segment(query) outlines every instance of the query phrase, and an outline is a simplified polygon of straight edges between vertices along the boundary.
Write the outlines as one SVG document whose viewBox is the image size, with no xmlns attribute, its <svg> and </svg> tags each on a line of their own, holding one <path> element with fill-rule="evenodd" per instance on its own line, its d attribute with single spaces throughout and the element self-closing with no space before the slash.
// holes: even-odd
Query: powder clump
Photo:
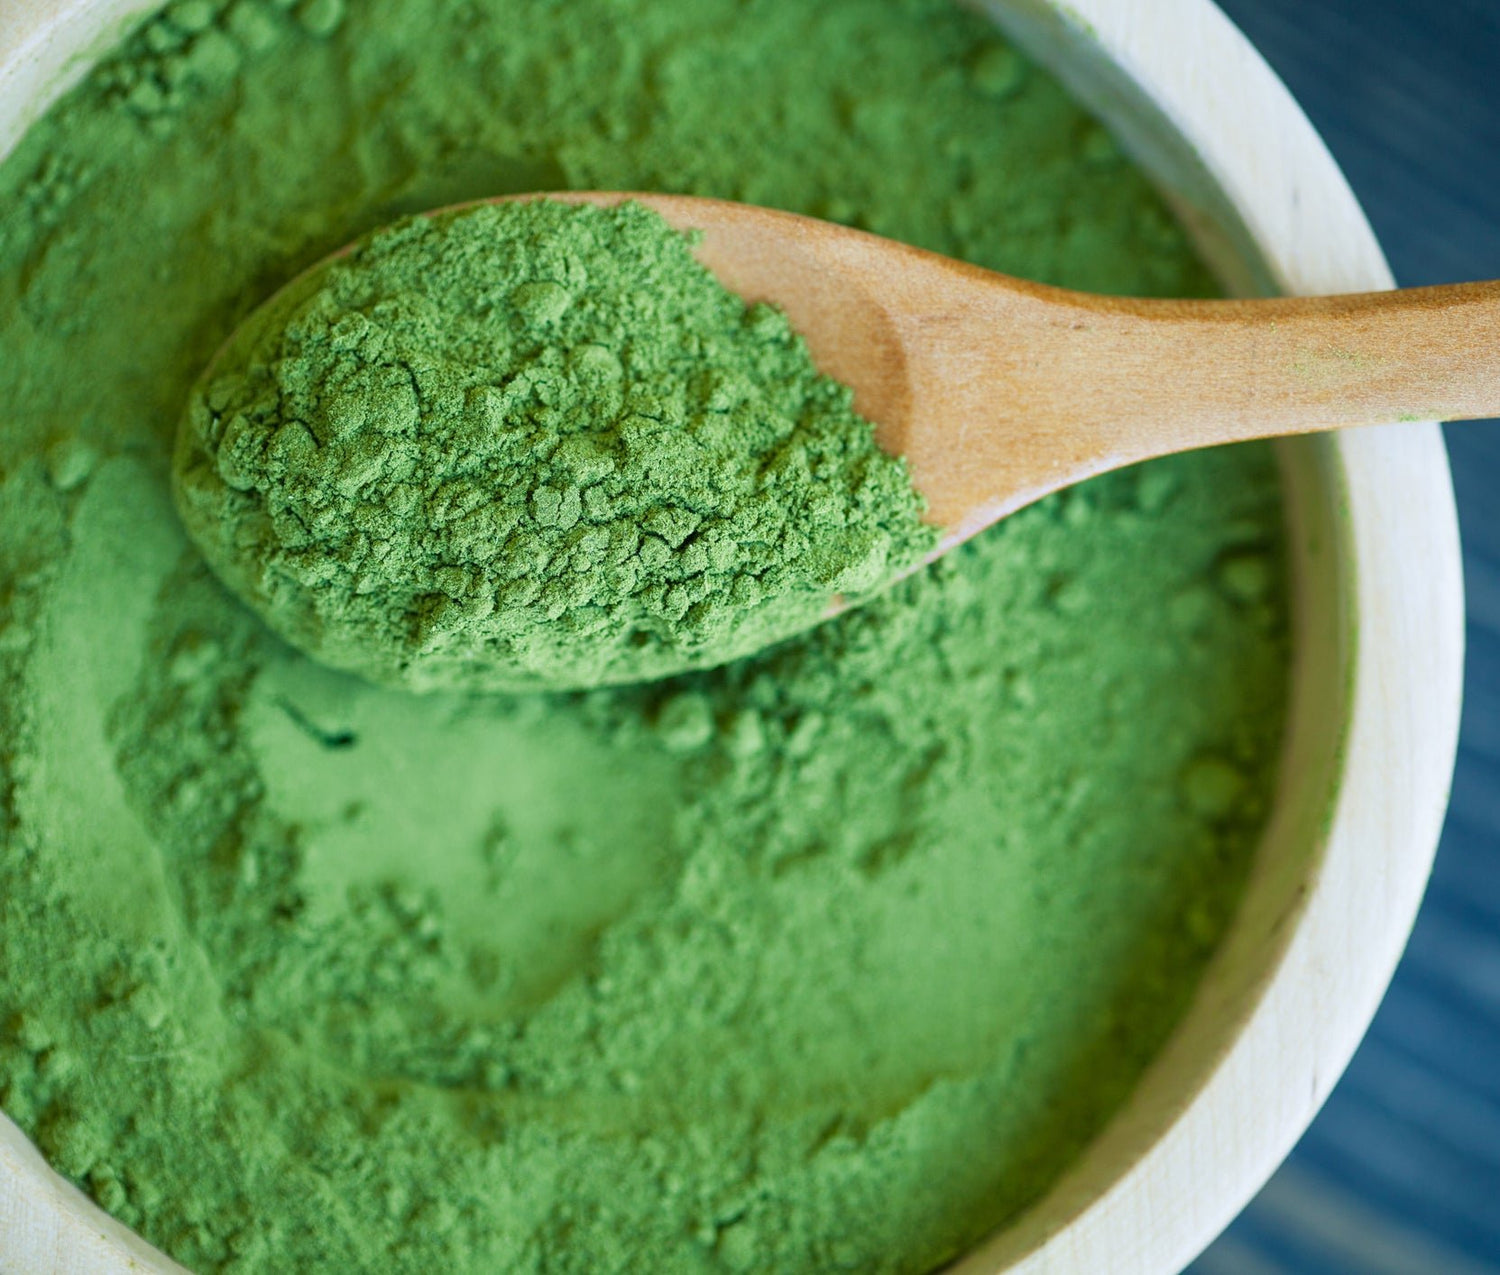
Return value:
<svg viewBox="0 0 1500 1275">
<path fill-rule="evenodd" d="M 178 439 L 176 481 L 183 519 L 217 571 L 287 639 L 332 666 L 416 690 L 560 688 L 637 680 L 722 663 L 817 621 L 834 594 L 860 595 L 914 562 L 933 540 L 901 461 L 881 452 L 846 387 L 820 375 L 781 311 L 741 301 L 693 259 L 690 240 L 640 204 L 606 208 L 533 200 L 405 219 L 291 287 L 235 337 L 193 399 Z"/>
</svg>

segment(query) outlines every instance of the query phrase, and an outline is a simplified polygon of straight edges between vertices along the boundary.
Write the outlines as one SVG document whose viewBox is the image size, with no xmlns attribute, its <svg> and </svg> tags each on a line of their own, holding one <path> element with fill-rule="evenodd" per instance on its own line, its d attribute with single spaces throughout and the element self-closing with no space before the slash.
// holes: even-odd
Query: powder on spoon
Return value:
<svg viewBox="0 0 1500 1275">
<path fill-rule="evenodd" d="M 641 680 L 726 662 L 818 622 L 836 593 L 855 599 L 915 562 L 934 541 L 900 460 L 881 452 L 846 388 L 816 372 L 804 343 L 775 308 L 746 305 L 693 259 L 689 240 L 649 209 L 524 201 L 411 218 L 364 241 L 350 254 L 316 270 L 252 318 L 194 396 L 179 435 L 175 475 L 183 520 L 213 566 L 284 637 L 325 663 L 388 684 L 423 690 L 565 688 Z"/>
<path fill-rule="evenodd" d="M 1177 1022 L 1234 909 L 1272 788 L 1286 690 L 1287 610 L 1276 466 L 1263 446 L 1184 456 L 1105 478 L 1027 509 L 869 605 L 756 658 L 650 686 L 564 695 L 412 695 L 328 671 L 279 640 L 213 576 L 171 507 L 172 436 L 194 380 L 243 317 L 303 269 L 398 215 L 496 194 L 560 188 L 683 190 L 829 217 L 995 269 L 1093 291 L 1200 294 L 1211 284 L 1161 203 L 1091 121 L 972 10 L 940 0 L 304 0 L 183 0 L 142 26 L 0 165 L 0 839 L 0 1107 L 105 1208 L 199 1272 L 714 1273 L 928 1272 L 1037 1199 L 1115 1111 Z"/>
</svg>

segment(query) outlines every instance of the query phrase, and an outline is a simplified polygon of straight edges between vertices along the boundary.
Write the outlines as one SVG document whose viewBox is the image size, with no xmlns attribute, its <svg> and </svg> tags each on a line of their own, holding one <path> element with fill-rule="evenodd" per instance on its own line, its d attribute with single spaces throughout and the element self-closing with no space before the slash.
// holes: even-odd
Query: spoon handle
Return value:
<svg viewBox="0 0 1500 1275">
<path fill-rule="evenodd" d="M 913 368 L 914 400 L 887 445 L 906 456 L 915 482 L 950 544 L 1058 487 L 1145 459 L 1230 442 L 1380 423 L 1500 416 L 1500 281 L 1351 295 L 1237 300 L 1137 299 L 1071 292 L 950 265 L 897 321 Z"/>
<path fill-rule="evenodd" d="M 1105 364 L 1116 401 L 1171 450 L 1257 437 L 1320 431 L 1342 426 L 1433 419 L 1453 420 L 1500 415 L 1500 282 L 1479 282 L 1364 294 L 1237 301 L 1123 301 L 1103 308 L 1119 322 L 1121 338 L 1137 345 L 1129 378 L 1121 364 Z"/>
</svg>

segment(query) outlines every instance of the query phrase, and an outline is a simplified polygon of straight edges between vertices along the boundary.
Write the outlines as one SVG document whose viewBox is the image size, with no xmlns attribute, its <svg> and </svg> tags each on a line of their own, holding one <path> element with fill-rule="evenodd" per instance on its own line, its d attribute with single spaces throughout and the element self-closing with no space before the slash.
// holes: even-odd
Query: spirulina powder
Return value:
<svg viewBox="0 0 1500 1275">
<path fill-rule="evenodd" d="M 872 425 L 854 413 L 851 389 L 819 374 L 803 340 L 774 306 L 748 305 L 694 259 L 690 238 L 638 202 L 610 208 L 527 199 L 404 218 L 294 282 L 241 327 L 190 397 L 175 452 L 174 487 L 185 525 L 213 567 L 280 635 L 324 663 L 397 687 L 458 690 L 574 689 L 644 680 L 725 663 L 818 623 L 836 595 L 852 603 L 916 565 L 936 541 L 901 460 L 878 449 Z"/>
<path fill-rule="evenodd" d="M 1097 481 L 1026 510 L 887 597 L 762 657 L 655 686 L 563 696 L 412 696 L 326 670 L 285 646 L 219 584 L 178 525 L 169 496 L 170 439 L 193 381 L 239 319 L 295 273 L 360 233 L 401 214 L 502 192 L 568 187 L 689 190 L 829 216 L 1000 269 L 1093 290 L 1199 294 L 1209 286 L 1173 224 L 1104 134 L 973 14 L 937 0 L 532 0 L 385 0 L 380 4 L 180 1 L 101 65 L 0 167 L 0 720 L 0 1103 L 62 1172 L 182 1262 L 206 1271 L 924 1272 L 1033 1201 L 1115 1109 L 1179 1017 L 1231 913 L 1267 802 L 1286 687 L 1286 611 L 1277 490 L 1268 452 L 1255 447 L 1175 459 Z"/>
</svg>

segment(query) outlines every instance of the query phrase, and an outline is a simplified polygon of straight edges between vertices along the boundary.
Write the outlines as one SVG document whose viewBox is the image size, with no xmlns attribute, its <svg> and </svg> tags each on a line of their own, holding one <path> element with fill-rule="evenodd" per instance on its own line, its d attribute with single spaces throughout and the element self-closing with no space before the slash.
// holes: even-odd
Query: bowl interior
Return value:
<svg viewBox="0 0 1500 1275">
<path fill-rule="evenodd" d="M 1456 738 L 1461 603 L 1456 577 L 1457 551 L 1445 458 L 1435 431 L 1408 428 L 1402 443 L 1351 436 L 1280 443 L 1295 594 L 1296 665 L 1279 791 L 1240 913 L 1184 1020 L 1123 1111 L 1047 1197 L 955 1268 L 970 1275 L 1007 1270 L 1166 1272 L 1184 1265 L 1255 1191 L 1310 1119 L 1366 1026 L 1405 937 L 1431 860 Z M 1162 188 L 1229 291 L 1239 294 L 1383 287 L 1391 282 L 1375 242 L 1331 159 L 1273 76 L 1208 0 L 986 0 L 980 6 L 1100 116 Z M 135 15 L 158 6 L 153 0 L 0 0 L 0 156 Z M 176 1270 L 44 1166 L 14 1125 L 0 1117 L 0 1233 L 19 1235 L 18 1253 L 58 1271 Z M 1394 642 L 1397 679 L 1416 676 L 1399 667 L 1402 650 L 1428 649 L 1430 709 L 1404 702 L 1413 748 L 1420 740 L 1429 760 L 1399 810 L 1367 828 L 1351 822 L 1365 730 L 1392 725 L 1363 696 L 1364 671 Z M 1416 469 L 1418 506 L 1402 536 L 1428 561 L 1423 581 L 1387 600 L 1390 607 L 1421 612 L 1392 639 L 1359 588 L 1402 550 L 1366 533 L 1376 497 Z M 1255 136 L 1280 135 L 1282 168 L 1265 170 L 1259 194 L 1223 120 L 1239 111 Z M 1386 892 L 1359 916 L 1352 879 L 1357 849 L 1368 854 Z M 1316 973 L 1340 944 L 1357 967 L 1347 985 Z M 1313 1020 L 1304 1000 L 1343 995 L 1339 1010 Z M 1206 79 L 1170 70 L 1189 50 Z M 1278 1046 L 1289 1025 L 1309 1038 Z M 1209 101 L 1227 83 L 1234 89 L 1224 102 Z"/>
</svg>

